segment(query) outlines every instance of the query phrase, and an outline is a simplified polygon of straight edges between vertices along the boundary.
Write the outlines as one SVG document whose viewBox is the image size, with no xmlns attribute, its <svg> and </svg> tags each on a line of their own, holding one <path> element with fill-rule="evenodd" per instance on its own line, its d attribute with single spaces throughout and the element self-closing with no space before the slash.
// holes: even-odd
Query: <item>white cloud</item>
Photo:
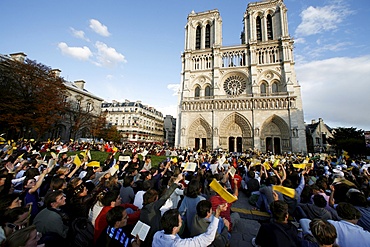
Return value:
<svg viewBox="0 0 370 247">
<path fill-rule="evenodd" d="M 98 62 L 96 64 L 100 66 L 109 67 L 113 67 L 118 63 L 123 62 L 127 62 L 125 59 L 124 55 L 118 52 L 113 48 L 112 47 L 108 47 L 105 43 L 98 41 L 95 43 L 95 47 L 98 49 L 97 54 L 97 58 Z"/>
<path fill-rule="evenodd" d="M 304 54 L 305 55 L 301 57 L 305 60 L 312 58 L 315 59 L 322 57 L 323 54 L 328 51 L 332 52 L 336 52 L 346 50 L 352 44 L 349 42 L 342 42 L 334 44 L 325 44 L 327 45 L 322 44 L 319 40 L 320 45 L 313 48 L 309 46 L 305 47 L 302 54 Z"/>
<path fill-rule="evenodd" d="M 348 9 L 346 5 L 340 1 L 334 4 L 321 7 L 315 7 L 311 6 L 306 9 L 302 11 L 301 15 L 302 21 L 299 25 L 296 30 L 296 36 L 307 36 L 316 34 L 321 33 L 327 31 L 332 31 L 338 29 L 338 24 L 342 22 L 346 17 L 352 13 L 352 11 Z"/>
<path fill-rule="evenodd" d="M 309 122 L 312 119 L 318 119 L 320 116 L 331 127 L 355 127 L 367 130 L 370 130 L 370 115 L 368 114 L 368 107 L 370 104 L 370 97 L 368 97 L 369 87 L 367 78 L 370 78 L 370 55 L 355 58 L 341 57 L 311 62 L 295 66 L 300 84 L 302 88 L 303 105 L 305 116 L 305 120 Z M 339 125 L 331 126 L 330 123 L 335 124 L 341 123 Z"/>
<path fill-rule="evenodd" d="M 97 20 L 95 19 L 90 19 L 90 24 L 89 26 L 93 31 L 102 36 L 107 37 L 111 35 L 108 30 L 107 26 L 104 25 Z"/>
<path fill-rule="evenodd" d="M 177 96 L 180 88 L 180 84 L 171 84 L 167 85 L 167 87 L 168 89 L 173 91 L 172 97 L 173 96 Z"/>
<path fill-rule="evenodd" d="M 76 58 L 80 60 L 88 60 L 91 55 L 92 57 L 92 53 L 89 48 L 85 46 L 83 47 L 69 47 L 66 43 L 62 42 L 61 41 L 58 45 L 59 50 L 60 49 L 63 54 Z"/>
<path fill-rule="evenodd" d="M 71 30 L 74 37 L 84 40 L 89 42 L 89 40 L 86 36 L 85 38 L 85 34 L 84 31 L 80 30 L 77 30 L 71 27 L 70 30 Z"/>
<path fill-rule="evenodd" d="M 306 43 L 306 40 L 303 38 L 296 38 L 298 39 L 294 39 L 294 43 L 297 44 L 302 44 Z"/>
<path fill-rule="evenodd" d="M 164 116 L 169 115 L 174 116 L 172 117 L 177 118 L 177 112 L 178 106 L 176 105 L 170 105 L 168 106 L 162 106 L 164 107 L 159 106 L 155 106 L 153 107 L 164 115 Z"/>
<path fill-rule="evenodd" d="M 115 77 L 112 75 L 108 75 L 105 77 L 109 80 L 111 80 Z"/>
</svg>

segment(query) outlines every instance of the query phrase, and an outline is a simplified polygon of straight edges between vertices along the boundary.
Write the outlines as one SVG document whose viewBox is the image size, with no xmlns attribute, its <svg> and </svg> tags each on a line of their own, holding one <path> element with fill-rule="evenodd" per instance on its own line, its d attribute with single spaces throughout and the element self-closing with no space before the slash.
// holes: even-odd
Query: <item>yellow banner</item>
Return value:
<svg viewBox="0 0 370 247">
<path fill-rule="evenodd" d="M 227 202 L 230 203 L 232 203 L 239 199 L 238 198 L 230 193 L 224 188 L 222 187 L 216 179 L 212 179 L 214 180 L 210 183 L 210 187 Z"/>
<path fill-rule="evenodd" d="M 286 187 L 279 185 L 274 185 L 272 186 L 273 190 L 277 191 L 291 198 L 294 198 L 295 196 L 295 190 L 291 188 Z"/>
<path fill-rule="evenodd" d="M 74 159 L 73 163 L 77 166 L 80 167 L 82 162 L 81 161 L 77 154 L 76 155 L 74 158 Z"/>
<path fill-rule="evenodd" d="M 96 161 L 92 161 L 88 163 L 87 166 L 90 167 L 100 167 L 100 162 Z"/>
<path fill-rule="evenodd" d="M 307 164 L 303 163 L 299 164 L 293 164 L 293 167 L 299 169 L 305 169 Z"/>
</svg>

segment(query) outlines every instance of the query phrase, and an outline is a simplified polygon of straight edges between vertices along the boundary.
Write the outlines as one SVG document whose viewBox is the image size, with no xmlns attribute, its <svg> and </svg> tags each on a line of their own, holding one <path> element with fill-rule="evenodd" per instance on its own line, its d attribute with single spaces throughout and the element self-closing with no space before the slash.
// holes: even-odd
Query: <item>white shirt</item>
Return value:
<svg viewBox="0 0 370 247">
<path fill-rule="evenodd" d="M 332 224 L 336 229 L 337 233 L 337 237 L 336 242 L 339 246 L 344 247 L 358 246 L 365 247 L 370 247 L 370 232 L 363 230 L 363 228 L 359 226 L 344 220 L 338 221 L 328 220 L 328 222 Z"/>
<path fill-rule="evenodd" d="M 198 236 L 191 238 L 182 239 L 176 234 L 177 235 L 169 234 L 165 234 L 163 230 L 161 231 L 157 231 L 154 236 L 152 246 L 155 247 L 203 247 L 207 246 L 211 244 L 215 238 L 218 225 L 219 219 L 215 217 L 214 216 L 212 221 L 208 227 L 206 232 Z"/>
<path fill-rule="evenodd" d="M 143 195 L 144 195 L 146 191 L 138 191 L 135 196 L 134 199 L 134 200 L 133 204 L 140 209 L 142 209 L 143 205 Z"/>
</svg>

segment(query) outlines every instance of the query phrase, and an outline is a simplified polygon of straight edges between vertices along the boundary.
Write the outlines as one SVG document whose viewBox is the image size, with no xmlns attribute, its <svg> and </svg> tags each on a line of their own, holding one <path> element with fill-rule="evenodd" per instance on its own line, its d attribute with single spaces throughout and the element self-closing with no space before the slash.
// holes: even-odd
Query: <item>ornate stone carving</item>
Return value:
<svg viewBox="0 0 370 247">
<path fill-rule="evenodd" d="M 240 76 L 236 75 L 232 75 L 225 80 L 224 85 L 224 89 L 227 94 L 232 96 L 236 96 L 241 94 L 246 88 L 246 82 L 244 78 Z"/>
</svg>

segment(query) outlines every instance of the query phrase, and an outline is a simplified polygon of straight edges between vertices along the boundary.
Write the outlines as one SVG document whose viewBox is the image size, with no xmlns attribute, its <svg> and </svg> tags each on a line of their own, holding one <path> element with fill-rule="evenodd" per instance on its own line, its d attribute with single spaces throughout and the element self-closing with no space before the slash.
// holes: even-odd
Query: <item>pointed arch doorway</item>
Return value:
<svg viewBox="0 0 370 247">
<path fill-rule="evenodd" d="M 231 152 L 241 152 L 251 147 L 252 147 L 252 143 L 251 128 L 250 124 L 245 117 L 238 113 L 232 113 L 227 117 L 223 120 L 220 126 L 220 146 L 225 149 Z"/>
</svg>

